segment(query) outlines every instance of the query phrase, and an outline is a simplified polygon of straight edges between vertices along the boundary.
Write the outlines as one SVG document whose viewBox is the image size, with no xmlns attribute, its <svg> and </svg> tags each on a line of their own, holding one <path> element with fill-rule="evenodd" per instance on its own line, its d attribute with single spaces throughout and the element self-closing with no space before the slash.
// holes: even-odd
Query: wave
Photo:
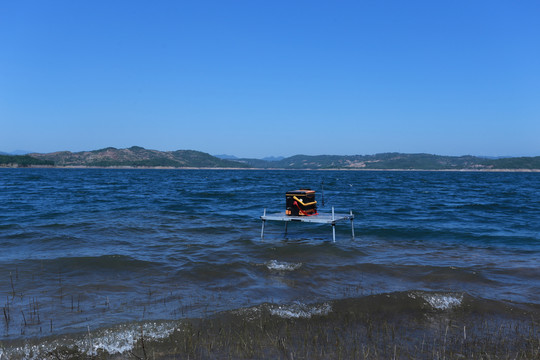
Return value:
<svg viewBox="0 0 540 360">
<path fill-rule="evenodd" d="M 282 262 L 275 260 L 270 260 L 265 264 L 266 266 L 269 270 L 282 271 L 293 271 L 298 269 L 304 264 L 300 263 L 296 263 Z"/>
<path fill-rule="evenodd" d="M 400 346 L 415 349 L 417 339 L 424 339 L 426 344 L 435 343 L 448 334 L 449 345 L 463 346 L 465 340 L 470 339 L 472 346 L 477 346 L 479 341 L 493 342 L 496 346 L 500 340 L 530 341 L 531 331 L 540 324 L 540 309 L 538 305 L 519 304 L 499 302 L 472 297 L 466 293 L 446 292 L 434 292 L 415 290 L 309 303 L 297 302 L 282 304 L 264 303 L 250 307 L 224 311 L 205 318 L 176 320 L 134 322 L 86 332 L 39 339 L 28 339 L 4 341 L 0 350 L 0 359 L 20 359 L 65 358 L 59 355 L 70 354 L 71 358 L 120 355 L 144 358 L 135 354 L 146 351 L 145 346 L 154 349 L 157 354 L 165 354 L 194 346 L 193 342 L 208 341 L 208 347 L 199 351 L 219 351 L 210 349 L 217 343 L 227 344 L 246 337 L 250 346 L 261 340 L 263 351 L 268 351 L 286 340 L 293 344 L 295 340 L 302 340 L 296 347 L 306 343 L 303 338 L 311 340 L 321 334 L 334 335 L 341 341 L 347 341 L 347 337 L 359 338 L 366 343 L 372 342 L 373 346 L 379 346 L 395 336 L 402 342 Z M 224 354 L 210 352 L 205 356 L 190 350 L 186 357 L 219 358 Z M 265 343 L 275 335 L 276 342 Z M 258 356 L 234 356 L 242 358 L 254 358 Z"/>
<path fill-rule="evenodd" d="M 312 305 L 307 305 L 300 302 L 286 305 L 273 305 L 268 308 L 270 314 L 284 318 L 306 318 L 308 319 L 314 316 L 326 315 L 332 311 L 332 307 L 329 303 L 325 303 Z"/>
<path fill-rule="evenodd" d="M 88 330 L 88 332 L 77 334 L 38 340 L 32 340 L 13 342 L 11 346 L 5 346 L 0 349 L 0 359 L 26 359 L 30 360 L 48 358 L 53 358 L 53 354 L 57 354 L 57 358 L 65 358 L 58 356 L 61 352 L 69 352 L 73 356 L 68 358 L 76 358 L 78 354 L 85 358 L 92 357 L 105 353 L 110 354 L 122 354 L 129 353 L 134 347 L 137 341 L 143 337 L 148 340 L 153 341 L 168 337 L 171 333 L 177 329 L 179 323 L 170 321 L 162 321 L 159 322 L 128 323 L 109 328 L 101 329 L 94 331 Z"/>
<path fill-rule="evenodd" d="M 328 302 L 311 304 L 307 304 L 300 302 L 295 302 L 288 304 L 281 304 L 267 303 L 247 308 L 243 308 L 230 311 L 230 313 L 248 321 L 252 321 L 256 319 L 260 319 L 266 316 L 273 316 L 286 319 L 297 319 L 301 318 L 305 319 L 309 319 L 315 316 L 321 316 L 328 315 L 332 310 L 332 305 Z"/>
<path fill-rule="evenodd" d="M 426 301 L 433 309 L 442 310 L 446 310 L 456 308 L 462 304 L 463 300 L 463 294 L 447 293 L 433 293 L 415 292 L 411 292 L 407 295 L 415 300 L 418 296 L 419 297 Z"/>
<path fill-rule="evenodd" d="M 78 273 L 84 273 L 129 271 L 134 271 L 134 272 L 147 270 L 161 265 L 160 263 L 138 259 L 131 256 L 115 254 L 110 255 L 92 256 L 83 256 L 65 257 L 41 260 L 30 260 L 29 262 L 34 264 L 42 268 L 61 269 L 64 274 L 71 271 Z"/>
<path fill-rule="evenodd" d="M 463 293 L 443 292 L 432 292 L 416 290 L 402 292 L 386 293 L 361 297 L 340 299 L 309 304 L 297 301 L 289 304 L 282 304 L 266 303 L 252 307 L 233 310 L 234 314 L 241 315 L 250 320 L 267 315 L 290 319 L 295 318 L 302 318 L 309 319 L 315 316 L 324 316 L 334 312 L 337 316 L 349 314 L 373 314 L 377 313 L 398 314 L 413 313 L 424 314 L 428 312 L 441 312 L 458 310 L 465 304 L 473 303 L 475 299 Z"/>
</svg>

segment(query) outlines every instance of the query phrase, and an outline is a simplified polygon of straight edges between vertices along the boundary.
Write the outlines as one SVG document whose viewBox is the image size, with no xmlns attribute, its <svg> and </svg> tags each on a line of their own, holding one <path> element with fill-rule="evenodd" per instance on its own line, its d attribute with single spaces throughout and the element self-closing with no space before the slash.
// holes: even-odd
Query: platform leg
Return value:
<svg viewBox="0 0 540 360">
<path fill-rule="evenodd" d="M 265 239 L 264 238 L 265 221 L 267 220 L 263 219 L 262 220 L 261 236 L 261 240 Z M 264 216 L 266 216 L 266 208 L 264 208 L 263 215 Z"/>
<path fill-rule="evenodd" d="M 288 221 L 285 221 L 285 235 L 287 235 Z"/>
<path fill-rule="evenodd" d="M 335 221 L 334 223 L 335 218 L 334 207 L 332 207 L 332 225 L 333 239 L 334 244 L 335 242 Z"/>
<path fill-rule="evenodd" d="M 351 220 L 351 227 L 352 237 L 353 241 L 355 239 L 354 226 L 354 219 L 353 215 L 352 210 L 350 210 Z"/>
</svg>

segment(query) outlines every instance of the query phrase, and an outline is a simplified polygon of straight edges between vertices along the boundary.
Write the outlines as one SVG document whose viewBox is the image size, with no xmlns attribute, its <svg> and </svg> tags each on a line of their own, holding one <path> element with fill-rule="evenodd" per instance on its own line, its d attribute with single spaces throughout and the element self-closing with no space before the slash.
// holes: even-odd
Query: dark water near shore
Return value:
<svg viewBox="0 0 540 360">
<path fill-rule="evenodd" d="M 211 316 L 217 312 L 264 308 L 276 317 L 302 318 L 333 313 L 339 299 L 381 303 L 380 294 L 386 294 L 393 312 L 417 300 L 419 310 L 446 311 L 470 305 L 479 311 L 496 311 L 514 316 L 512 311 L 537 312 L 540 306 L 540 173 L 285 171 L 40 169 L 0 169 L 0 300 L 2 307 L 0 335 L 1 356 L 37 352 L 26 341 L 54 347 L 81 334 L 93 334 L 93 346 L 111 351 L 126 351 L 142 325 L 149 336 L 164 337 L 174 330 L 174 320 Z M 285 236 L 282 223 L 267 223 L 264 242 L 260 238 L 262 210 L 283 211 L 286 191 L 304 187 L 316 189 L 320 212 L 330 212 L 333 205 L 338 212 L 354 211 L 356 239 L 351 239 L 349 223 L 337 225 L 337 242 L 334 244 L 330 226 L 291 223 Z M 324 208 L 322 204 L 322 183 L 324 183 Z"/>
</svg>

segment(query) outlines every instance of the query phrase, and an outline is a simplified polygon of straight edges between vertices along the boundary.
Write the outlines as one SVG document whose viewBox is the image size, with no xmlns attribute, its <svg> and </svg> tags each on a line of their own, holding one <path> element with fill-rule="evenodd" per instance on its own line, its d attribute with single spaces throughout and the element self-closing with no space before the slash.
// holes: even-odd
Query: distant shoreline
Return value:
<svg viewBox="0 0 540 360">
<path fill-rule="evenodd" d="M 293 169 L 287 168 L 266 168 L 214 167 L 163 167 L 157 166 L 153 167 L 137 166 L 109 166 L 105 167 L 95 166 L 56 166 L 34 165 L 28 166 L 0 166 L 0 169 L 81 169 L 126 170 L 226 170 L 257 171 L 348 171 L 371 172 L 493 172 L 497 173 L 506 172 L 533 173 L 540 173 L 540 169 L 378 169 L 350 168 L 320 169 L 312 168 Z"/>
<path fill-rule="evenodd" d="M 217 169 L 308 170 L 387 171 L 457 171 L 536 172 L 540 171 L 540 156 L 491 159 L 482 158 L 469 155 L 461 156 L 445 156 L 422 153 L 417 154 L 385 153 L 370 155 L 296 155 L 278 160 L 251 159 L 247 158 L 232 160 L 222 159 L 203 152 L 192 150 L 162 151 L 133 146 L 125 149 L 107 148 L 73 153 L 66 151 L 44 154 L 34 153 L 23 156 L 0 156 L 0 166 L 15 167 L 92 168 L 129 169 L 133 168 L 142 169 Z"/>
</svg>

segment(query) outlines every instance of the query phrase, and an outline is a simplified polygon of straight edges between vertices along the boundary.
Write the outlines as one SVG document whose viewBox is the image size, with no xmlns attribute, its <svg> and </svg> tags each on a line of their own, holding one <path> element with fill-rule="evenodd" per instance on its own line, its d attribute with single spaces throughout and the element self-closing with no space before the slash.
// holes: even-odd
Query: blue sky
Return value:
<svg viewBox="0 0 540 360">
<path fill-rule="evenodd" d="M 110 146 L 121 148 L 136 145 L 159 150 L 195 149 L 213 154 L 231 154 L 242 157 L 287 156 L 298 154 L 371 154 L 383 152 L 430 153 L 445 155 L 539 156 L 540 148 L 540 2 L 536 1 L 212 1 L 27 1 L 1 1 L 0 7 L 0 152 L 21 149 L 39 152 L 93 150 Z"/>
</svg>

